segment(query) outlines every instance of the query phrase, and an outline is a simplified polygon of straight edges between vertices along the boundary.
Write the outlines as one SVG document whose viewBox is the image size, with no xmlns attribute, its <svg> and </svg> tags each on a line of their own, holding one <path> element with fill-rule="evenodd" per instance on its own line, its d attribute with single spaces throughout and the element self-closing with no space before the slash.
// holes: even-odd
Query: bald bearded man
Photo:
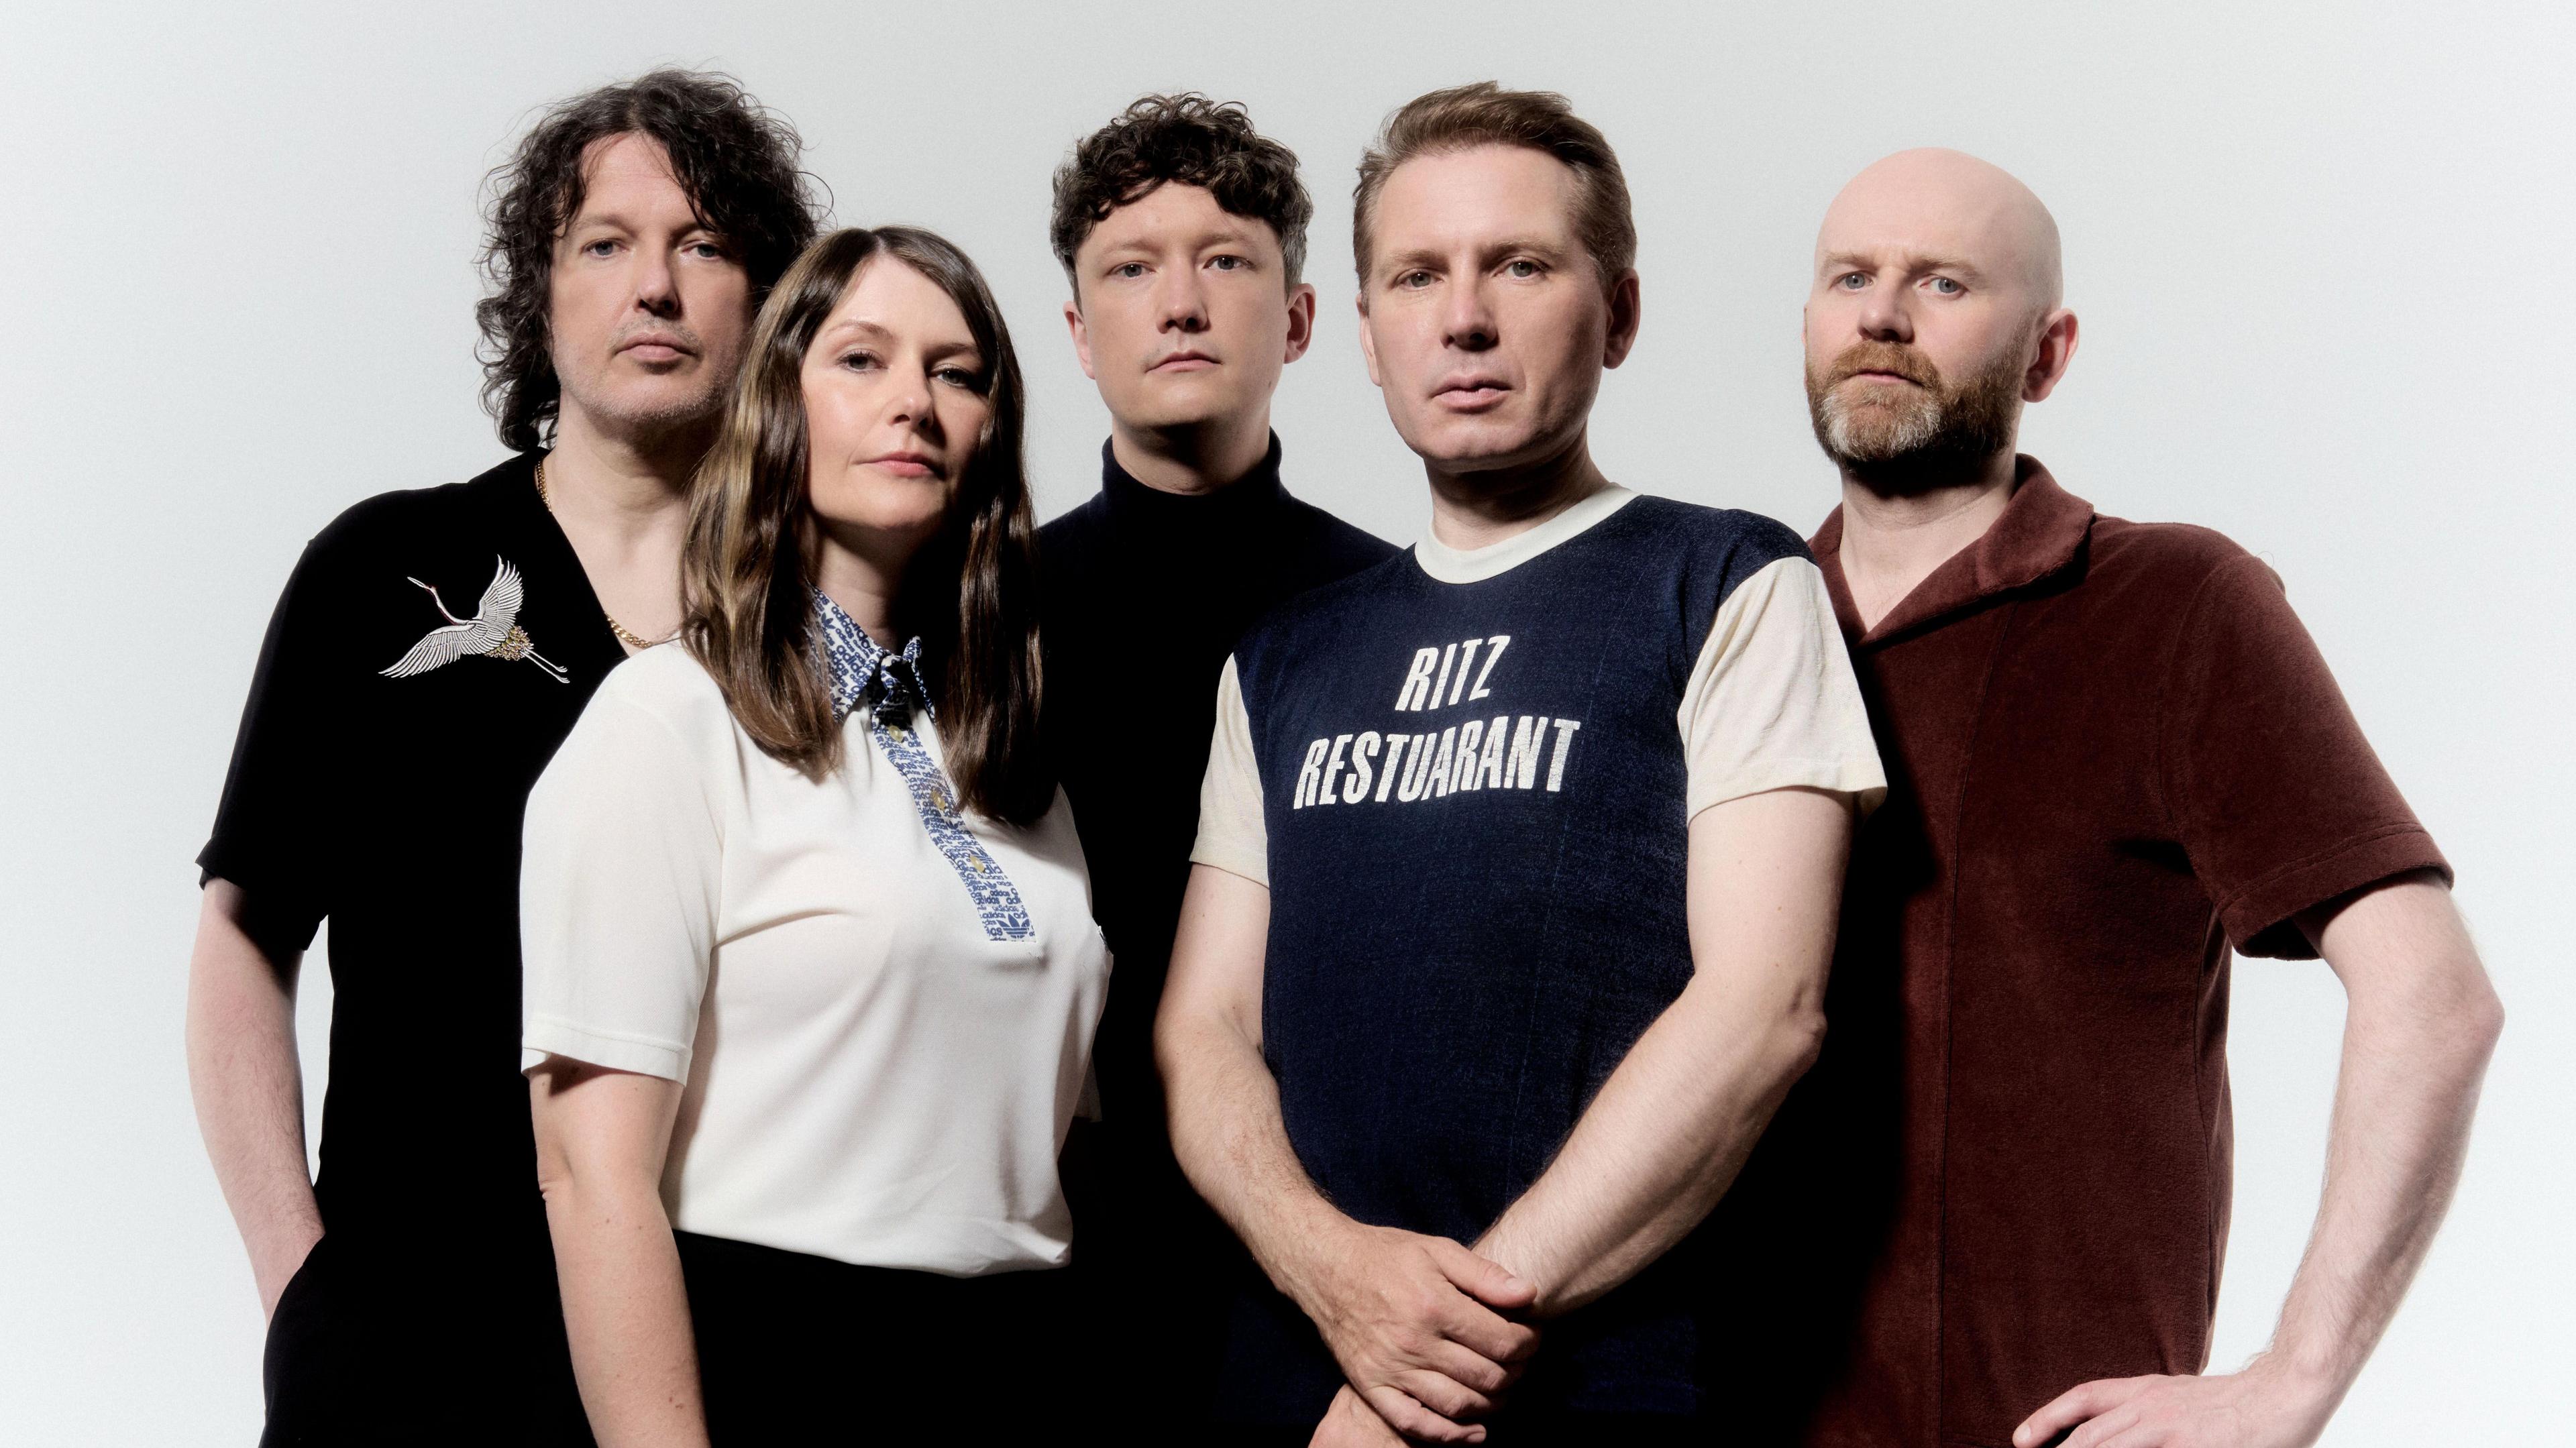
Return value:
<svg viewBox="0 0 2576 1448">
<path fill-rule="evenodd" d="M 2100 517 L 2015 446 L 2021 407 L 2048 398 L 2075 356 L 2079 326 L 2061 301 L 2058 229 L 2034 194 L 1994 166 L 1950 151 L 1910 151 L 1870 166 L 1832 203 L 1819 236 L 1803 333 L 1814 432 L 1841 472 L 1842 504 L 1811 539 L 1866 695 L 1892 794 L 1856 837 L 1822 1060 L 1792 1097 L 1730 1207 L 1782 1287 L 1744 1355 L 1785 1439 L 1836 1445 L 2304 1445 L 2315 1441 L 2389 1319 L 2448 1203 L 2501 1010 L 2449 897 L 2450 869 L 2378 763 L 2269 567 L 2213 531 Z M 2270 1347 L 2237 1373 L 2204 1376 L 2229 1205 L 2230 1137 L 2224 1038 L 2231 947 L 2245 956 L 2326 960 L 2350 1002 L 2322 1209 Z"/>
</svg>

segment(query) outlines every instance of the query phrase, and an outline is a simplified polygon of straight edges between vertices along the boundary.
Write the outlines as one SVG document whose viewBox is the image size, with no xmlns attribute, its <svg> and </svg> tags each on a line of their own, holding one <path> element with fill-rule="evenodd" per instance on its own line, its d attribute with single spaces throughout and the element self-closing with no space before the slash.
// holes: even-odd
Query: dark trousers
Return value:
<svg viewBox="0 0 2576 1448">
<path fill-rule="evenodd" d="M 1084 1425 L 1070 1398 L 1067 1368 L 1075 1331 L 1063 1272 L 1028 1271 L 969 1278 L 864 1266 L 715 1237 L 678 1232 L 711 1440 L 716 1448 L 795 1444 L 1051 1442 Z"/>
<path fill-rule="evenodd" d="M 335 1229 L 318 1242 L 282 1294 L 268 1329 L 263 1365 L 267 1417 L 261 1448 L 329 1448 L 471 1443 L 527 1448 L 588 1448 L 592 1441 L 573 1380 L 549 1256 L 534 1255 L 543 1247 L 506 1237 L 478 1238 L 469 1252 L 407 1234 L 376 1237 Z"/>
</svg>

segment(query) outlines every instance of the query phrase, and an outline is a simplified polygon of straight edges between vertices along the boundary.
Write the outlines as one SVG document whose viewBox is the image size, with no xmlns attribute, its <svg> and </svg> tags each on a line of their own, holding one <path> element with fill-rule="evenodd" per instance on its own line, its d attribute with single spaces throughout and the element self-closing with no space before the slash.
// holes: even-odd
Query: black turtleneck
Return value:
<svg viewBox="0 0 2576 1448">
<path fill-rule="evenodd" d="M 1094 1053 L 1105 1125 L 1112 1136 L 1163 1139 L 1163 1111 L 1150 1040 L 1197 827 L 1199 792 L 1210 745 L 1218 677 L 1239 636 L 1267 611 L 1291 597 L 1391 557 L 1393 546 L 1289 495 L 1280 482 L 1281 447 L 1274 434 L 1267 455 L 1248 475 L 1210 494 L 1182 495 L 1151 489 L 1127 473 L 1104 444 L 1102 491 L 1041 529 L 1045 732 L 1073 809 L 1090 873 L 1095 913 L 1116 957 L 1109 997 Z"/>
</svg>

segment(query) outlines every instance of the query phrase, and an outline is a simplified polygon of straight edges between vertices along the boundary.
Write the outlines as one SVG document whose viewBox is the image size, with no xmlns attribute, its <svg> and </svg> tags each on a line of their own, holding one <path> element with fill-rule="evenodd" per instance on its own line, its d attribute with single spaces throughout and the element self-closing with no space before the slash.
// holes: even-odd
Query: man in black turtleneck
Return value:
<svg viewBox="0 0 2576 1448">
<path fill-rule="evenodd" d="M 1186 95 L 1145 97 L 1079 144 L 1056 176 L 1052 242 L 1074 288 L 1065 312 L 1078 358 L 1112 414 L 1101 493 L 1042 529 L 1045 728 L 1085 846 L 1096 914 L 1117 960 L 1094 1054 L 1102 1120 L 1068 1155 L 1079 1267 L 1097 1286 L 1092 1353 L 1100 1400 L 1091 1411 L 1116 1413 L 1128 1441 L 1192 1441 L 1205 1423 L 1223 1275 L 1253 1269 L 1173 1165 L 1151 1035 L 1190 861 L 1221 669 L 1241 633 L 1278 603 L 1392 556 L 1392 546 L 1288 495 L 1280 483 L 1281 446 L 1269 430 L 1270 400 L 1284 366 L 1308 347 L 1316 295 L 1300 278 L 1311 205 L 1288 149 L 1256 133 L 1241 108 Z"/>
</svg>

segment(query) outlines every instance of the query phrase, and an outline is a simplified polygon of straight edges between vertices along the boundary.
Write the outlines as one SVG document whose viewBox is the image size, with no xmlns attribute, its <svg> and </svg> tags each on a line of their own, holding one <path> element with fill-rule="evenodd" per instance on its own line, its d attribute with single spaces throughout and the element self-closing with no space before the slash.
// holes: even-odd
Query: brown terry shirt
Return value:
<svg viewBox="0 0 2576 1448">
<path fill-rule="evenodd" d="M 2230 1113 L 2224 1049 L 2230 954 L 2313 959 L 2296 913 L 2407 871 L 2448 868 L 2362 736 L 2326 665 L 2265 564 L 2208 529 L 2103 518 L 2022 456 L 2014 497 L 1987 535 L 1936 570 L 1873 629 L 1860 629 L 1841 567 L 1839 509 L 1811 541 L 1851 648 L 1892 790 L 1857 836 L 1821 1060 L 1793 1095 L 1727 1207 L 1752 1248 L 1737 1269 L 1753 1331 L 1734 1345 L 1751 1440 L 1840 1445 L 2004 1445 L 2020 1420 L 2080 1380 L 2201 1370 L 2205 1362 L 2230 1206 Z"/>
</svg>

